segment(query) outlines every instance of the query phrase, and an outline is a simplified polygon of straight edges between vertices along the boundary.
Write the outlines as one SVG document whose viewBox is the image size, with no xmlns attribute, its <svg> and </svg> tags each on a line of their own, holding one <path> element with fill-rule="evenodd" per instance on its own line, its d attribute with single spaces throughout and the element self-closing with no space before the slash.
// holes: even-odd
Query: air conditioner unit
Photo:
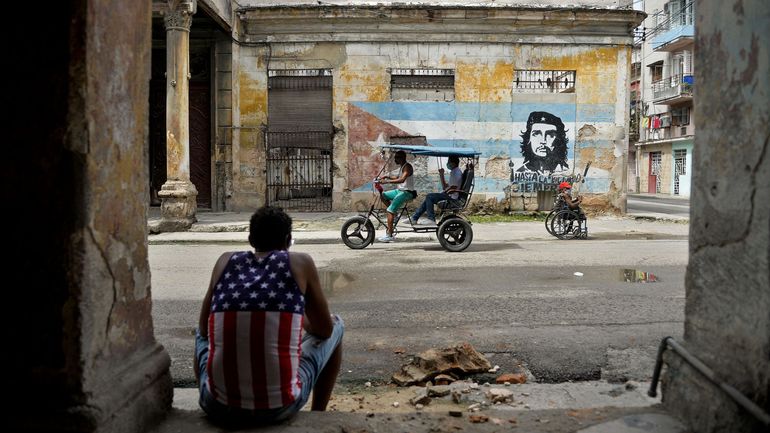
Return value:
<svg viewBox="0 0 770 433">
<path fill-rule="evenodd" d="M 687 135 L 687 127 L 681 127 L 680 130 L 680 135 L 683 136 Z"/>
</svg>

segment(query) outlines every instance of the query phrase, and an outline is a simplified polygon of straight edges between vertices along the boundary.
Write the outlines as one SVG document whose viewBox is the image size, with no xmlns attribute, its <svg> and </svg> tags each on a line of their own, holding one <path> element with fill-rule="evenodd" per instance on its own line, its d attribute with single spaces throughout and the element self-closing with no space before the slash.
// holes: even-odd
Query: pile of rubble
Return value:
<svg viewBox="0 0 770 433">
<path fill-rule="evenodd" d="M 492 366 L 488 360 L 468 343 L 461 343 L 452 347 L 441 349 L 430 349 L 417 355 L 408 363 L 402 366 L 401 370 L 392 376 L 392 381 L 400 386 L 412 386 L 415 395 L 408 400 L 418 411 L 438 398 L 450 399 L 457 404 L 468 404 L 468 411 L 476 412 L 490 405 L 508 404 L 514 406 L 514 392 L 506 387 L 512 384 L 521 384 L 527 381 L 527 374 L 523 372 L 500 373 L 500 366 Z M 463 380 L 467 377 L 479 373 L 496 374 L 495 385 L 487 383 L 481 385 L 471 380 Z M 462 416 L 461 411 L 451 411 L 449 415 Z M 398 402 L 393 403 L 397 408 Z"/>
<path fill-rule="evenodd" d="M 417 355 L 409 362 L 401 367 L 401 370 L 392 376 L 392 381 L 400 386 L 407 386 L 416 385 L 423 386 L 427 384 L 438 385 L 446 385 L 460 379 L 479 373 L 498 374 L 500 366 L 492 366 L 488 360 L 468 343 L 463 342 L 451 347 L 440 349 L 430 349 Z M 496 383 L 525 383 L 528 377 L 524 372 L 499 374 L 496 379 Z"/>
</svg>

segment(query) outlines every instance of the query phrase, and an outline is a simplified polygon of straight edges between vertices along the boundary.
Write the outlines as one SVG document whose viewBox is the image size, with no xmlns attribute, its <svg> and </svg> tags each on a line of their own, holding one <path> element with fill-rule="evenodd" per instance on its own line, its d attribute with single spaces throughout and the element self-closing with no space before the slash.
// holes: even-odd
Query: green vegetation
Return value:
<svg viewBox="0 0 770 433">
<path fill-rule="evenodd" d="M 487 223 L 508 222 L 531 221 L 543 221 L 548 213 L 534 212 L 528 212 L 526 213 L 503 214 L 481 215 L 470 215 L 469 218 L 472 223 Z"/>
</svg>

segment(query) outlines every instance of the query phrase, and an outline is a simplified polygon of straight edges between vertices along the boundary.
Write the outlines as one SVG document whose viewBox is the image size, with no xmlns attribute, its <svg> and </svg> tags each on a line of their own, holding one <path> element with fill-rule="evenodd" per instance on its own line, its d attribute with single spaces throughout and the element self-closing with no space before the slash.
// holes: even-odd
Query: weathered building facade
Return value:
<svg viewBox="0 0 770 433">
<path fill-rule="evenodd" d="M 377 156 L 377 144 L 408 141 L 438 146 L 474 147 L 483 153 L 477 172 L 476 198 L 512 199 L 513 206 L 535 208 L 537 190 L 548 189 L 562 177 L 571 177 L 590 161 L 592 165 L 582 191 L 593 195 L 596 206 L 622 208 L 631 38 L 630 30 L 640 22 L 641 14 L 628 10 L 597 8 L 543 9 L 521 6 L 475 7 L 418 2 L 387 6 L 358 7 L 293 5 L 289 2 L 244 2 L 237 12 L 242 44 L 238 46 L 236 120 L 244 130 L 234 138 L 239 160 L 233 175 L 242 191 L 264 191 L 264 200 L 291 208 L 295 192 L 302 201 L 303 189 L 289 187 L 304 181 L 326 196 L 327 203 L 315 209 L 347 210 L 360 208 L 382 163 Z M 528 144 L 523 143 L 533 123 L 555 123 L 557 132 L 549 151 L 564 147 L 555 164 L 537 167 L 527 160 Z M 242 195 L 235 189 L 233 206 L 246 209 L 261 203 L 262 197 Z M 429 188 L 437 186 L 435 171 L 418 166 L 417 173 Z"/>
<path fill-rule="evenodd" d="M 197 140 L 209 144 L 209 177 L 196 182 L 198 205 L 218 210 L 247 211 L 264 204 L 279 205 L 290 210 L 323 211 L 360 209 L 368 199 L 372 180 L 383 165 L 378 153 L 380 143 L 422 143 L 434 146 L 474 147 L 482 152 L 474 196 L 477 200 L 494 199 L 510 209 L 543 209 L 559 180 L 575 180 L 590 161 L 591 165 L 580 192 L 588 195 L 587 205 L 612 211 L 624 209 L 627 174 L 629 79 L 633 30 L 644 15 L 614 1 L 585 1 L 575 5 L 534 6 L 532 2 L 366 2 L 242 1 L 235 4 L 207 5 L 204 13 L 216 15 L 230 8 L 231 16 L 213 20 L 232 33 L 209 36 L 210 74 L 201 78 L 210 82 L 210 118 L 199 121 L 210 125 L 210 135 Z M 421 193 L 432 192 L 440 184 L 433 163 L 414 161 Z M 189 151 L 192 155 L 196 124 L 191 117 Z M 205 166 L 206 156 L 200 153 L 198 166 Z M 160 3 L 155 14 L 164 14 Z M 191 40 L 196 33 L 193 21 Z"/>
<path fill-rule="evenodd" d="M 694 35 L 694 18 L 695 2 L 691 0 L 651 0 L 644 3 L 645 11 L 648 15 L 644 23 L 645 31 L 638 62 L 633 65 L 641 71 L 640 91 L 641 99 L 636 113 L 639 126 L 639 138 L 635 144 L 637 157 L 635 170 L 637 177 L 638 192 L 657 194 L 667 194 L 686 197 L 690 195 L 693 147 L 695 131 L 693 108 L 694 69 L 693 65 Z"/>
</svg>

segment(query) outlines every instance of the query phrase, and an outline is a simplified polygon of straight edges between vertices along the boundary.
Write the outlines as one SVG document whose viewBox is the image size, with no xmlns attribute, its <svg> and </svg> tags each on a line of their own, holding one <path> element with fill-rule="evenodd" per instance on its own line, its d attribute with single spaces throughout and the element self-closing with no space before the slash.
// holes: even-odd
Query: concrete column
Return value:
<svg viewBox="0 0 770 433">
<path fill-rule="evenodd" d="M 770 3 L 765 0 L 724 1 L 720 0 L 695 1 L 697 9 L 695 52 L 694 118 L 698 126 L 694 142 L 690 237 L 690 255 L 686 278 L 685 328 L 683 346 L 716 373 L 718 379 L 735 388 L 765 411 L 770 412 L 770 224 L 770 85 L 767 79 L 770 73 Z M 767 432 L 767 428 L 720 389 L 674 354 L 667 351 L 668 372 L 663 389 L 663 401 L 667 408 L 689 424 L 693 432 Z"/>
<path fill-rule="evenodd" d="M 167 35 L 167 88 L 166 111 L 167 163 L 167 180 L 159 192 L 162 219 L 159 229 L 163 231 L 176 231 L 187 230 L 196 220 L 196 202 L 197 190 L 190 180 L 189 139 L 189 34 L 193 16 L 197 6 L 196 0 L 168 0 L 169 9 L 164 18 Z"/>
<path fill-rule="evenodd" d="M 55 2 L 35 20 L 41 31 L 30 32 L 13 47 L 13 57 L 30 69 L 8 88 L 7 98 L 15 104 L 8 117 L 7 139 L 24 145 L 10 146 L 2 163 L 3 184 L 18 186 L 8 189 L 4 199 L 24 207 L 24 216 L 5 233 L 5 241 L 14 248 L 7 265 L 6 302 L 21 308 L 7 308 L 4 338 L 7 388 L 15 391 L 3 411 L 3 430 L 17 432 L 103 432 L 120 433 L 149 432 L 170 408 L 173 389 L 169 372 L 170 358 L 154 338 L 146 225 L 148 208 L 147 155 L 151 37 L 151 2 L 134 1 L 116 2 L 80 0 Z M 9 32 L 20 35 L 30 26 L 25 20 L 9 20 Z M 24 120 L 32 111 L 39 115 L 34 125 Z M 40 46 L 45 46 L 45 55 L 40 55 Z"/>
</svg>

